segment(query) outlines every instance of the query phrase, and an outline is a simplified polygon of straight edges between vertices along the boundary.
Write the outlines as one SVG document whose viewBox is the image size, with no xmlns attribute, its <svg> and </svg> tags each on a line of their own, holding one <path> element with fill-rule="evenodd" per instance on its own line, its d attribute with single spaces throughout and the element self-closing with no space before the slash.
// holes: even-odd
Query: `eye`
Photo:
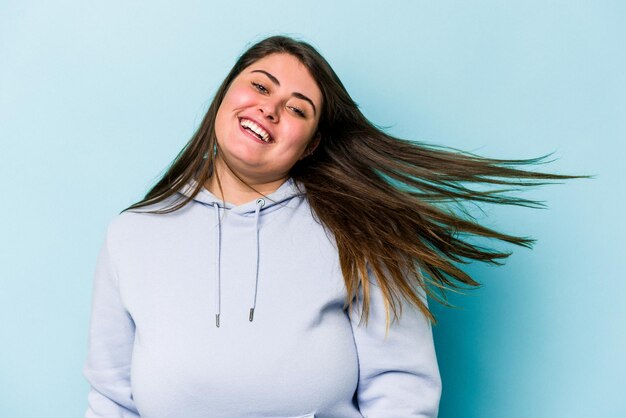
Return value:
<svg viewBox="0 0 626 418">
<path fill-rule="evenodd" d="M 269 92 L 268 91 L 263 85 L 255 82 L 250 83 L 254 86 L 254 88 L 260 92 L 265 93 Z"/>
<path fill-rule="evenodd" d="M 300 109 L 296 107 L 290 106 L 289 107 L 290 109 L 299 116 L 301 117 L 305 117 L 306 116 L 304 112 Z"/>
</svg>

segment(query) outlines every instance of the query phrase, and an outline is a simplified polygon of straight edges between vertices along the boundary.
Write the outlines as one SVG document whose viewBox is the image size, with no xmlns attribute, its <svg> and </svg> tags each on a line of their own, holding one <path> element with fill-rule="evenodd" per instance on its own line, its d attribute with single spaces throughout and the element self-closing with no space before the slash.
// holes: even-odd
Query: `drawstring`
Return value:
<svg viewBox="0 0 626 418">
<path fill-rule="evenodd" d="M 215 276 L 216 280 L 215 291 L 216 327 L 220 327 L 220 312 L 221 314 L 220 297 L 221 294 L 220 289 L 221 284 L 220 269 L 220 261 L 221 239 L 221 226 L 219 212 L 219 206 L 217 202 L 214 202 L 213 206 L 214 206 L 216 217 L 216 246 L 215 269 Z"/>
<path fill-rule="evenodd" d="M 216 319 L 216 327 L 220 327 L 220 319 L 221 307 L 220 303 L 221 289 L 220 255 L 221 247 L 221 226 L 219 212 L 219 206 L 217 202 L 213 202 L 213 206 L 215 210 L 216 218 L 216 241 L 215 276 L 216 283 L 215 286 L 215 307 L 216 311 L 215 315 Z M 254 315 L 254 311 L 256 307 L 256 301 L 258 284 L 259 268 L 259 255 L 260 251 L 259 246 L 259 224 L 260 210 L 265 204 L 265 200 L 260 198 L 256 202 L 254 227 L 255 247 L 255 278 L 252 305 L 249 312 L 249 321 L 252 322 Z"/>
<path fill-rule="evenodd" d="M 255 221 L 255 259 L 255 279 L 253 297 L 252 305 L 250 309 L 249 316 L 249 321 L 252 322 L 256 305 L 257 289 L 258 284 L 259 262 L 259 230 L 258 225 L 260 209 L 265 205 L 265 200 L 260 198 L 256 200 Z"/>
</svg>

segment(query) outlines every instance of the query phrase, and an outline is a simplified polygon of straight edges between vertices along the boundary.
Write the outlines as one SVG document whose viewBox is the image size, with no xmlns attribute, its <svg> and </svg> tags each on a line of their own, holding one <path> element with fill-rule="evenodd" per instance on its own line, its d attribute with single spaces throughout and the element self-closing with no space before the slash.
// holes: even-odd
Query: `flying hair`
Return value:
<svg viewBox="0 0 626 418">
<path fill-rule="evenodd" d="M 315 216 L 336 244 L 347 291 L 345 307 L 350 309 L 358 301 L 362 320 L 368 324 L 370 285 L 379 286 L 384 298 L 388 328 L 401 314 L 402 300 L 409 301 L 435 324 L 436 320 L 426 302 L 426 295 L 448 307 L 447 292 L 477 287 L 481 285 L 455 264 L 476 261 L 497 265 L 513 253 L 483 247 L 470 241 L 473 236 L 494 239 L 531 249 L 535 239 L 506 234 L 481 225 L 465 209 L 462 203 L 515 205 L 533 208 L 545 208 L 544 202 L 511 196 L 509 192 L 552 183 L 556 180 L 587 178 L 592 176 L 555 174 L 526 170 L 521 167 L 544 163 L 552 153 L 530 159 L 502 159 L 488 158 L 448 147 L 395 137 L 374 125 L 363 115 L 330 65 L 316 49 L 306 42 L 280 35 L 268 37 L 254 44 L 241 55 L 217 91 L 198 129 L 170 165 L 166 172 L 141 200 L 122 211 L 137 209 L 163 201 L 171 196 L 192 178 L 198 182 L 194 191 L 170 207 L 148 212 L 162 214 L 177 210 L 189 203 L 214 173 L 213 166 L 219 150 L 214 132 L 217 111 L 232 80 L 252 63 L 270 54 L 286 53 L 294 56 L 306 67 L 319 86 L 323 99 L 318 127 L 319 145 L 291 168 L 290 175 L 303 189 Z"/>
</svg>

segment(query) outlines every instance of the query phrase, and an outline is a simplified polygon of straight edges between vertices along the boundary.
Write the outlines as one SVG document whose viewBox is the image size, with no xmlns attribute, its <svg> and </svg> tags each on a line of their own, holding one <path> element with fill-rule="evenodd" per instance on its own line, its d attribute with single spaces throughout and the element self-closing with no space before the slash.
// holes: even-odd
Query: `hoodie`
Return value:
<svg viewBox="0 0 626 418">
<path fill-rule="evenodd" d="M 306 197 L 293 179 L 288 179 L 273 194 L 238 206 L 223 202 L 204 187 L 184 208 L 165 215 L 145 213 L 146 208 L 121 213 L 110 221 L 96 262 L 87 355 L 82 372 L 90 385 L 86 417 L 205 418 L 278 418 L 437 417 L 441 385 L 430 324 L 419 310 L 404 302 L 401 319 L 393 323 L 386 338 L 384 298 L 372 276 L 369 324 L 359 324 L 358 299 L 352 313 L 344 306 L 346 291 L 334 239 L 314 217 Z M 196 182 L 192 179 L 173 196 L 148 208 L 163 208 L 182 195 L 189 195 Z"/>
</svg>

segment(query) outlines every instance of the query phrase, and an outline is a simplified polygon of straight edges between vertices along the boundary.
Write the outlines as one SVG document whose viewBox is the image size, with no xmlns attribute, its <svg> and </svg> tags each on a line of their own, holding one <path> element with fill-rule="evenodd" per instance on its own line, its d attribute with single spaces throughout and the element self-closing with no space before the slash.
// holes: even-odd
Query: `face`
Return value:
<svg viewBox="0 0 626 418">
<path fill-rule="evenodd" d="M 318 139 L 316 132 L 322 105 L 322 95 L 315 81 L 306 68 L 299 60 L 290 54 L 276 53 L 262 58 L 243 70 L 232 82 L 217 112 L 215 126 L 215 133 L 220 149 L 218 153 L 218 165 L 220 161 L 220 153 L 226 158 L 231 168 L 246 179 L 254 182 L 273 181 L 288 177 L 289 171 L 298 160 L 305 157 L 305 153 L 315 147 Z"/>
</svg>

